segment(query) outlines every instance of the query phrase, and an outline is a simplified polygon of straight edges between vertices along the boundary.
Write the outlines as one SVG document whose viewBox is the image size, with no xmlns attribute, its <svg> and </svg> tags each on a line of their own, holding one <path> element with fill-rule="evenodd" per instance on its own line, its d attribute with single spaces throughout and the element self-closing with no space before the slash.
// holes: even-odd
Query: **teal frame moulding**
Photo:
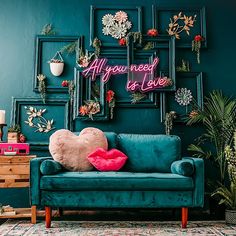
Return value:
<svg viewBox="0 0 236 236">
<path fill-rule="evenodd" d="M 131 103 L 131 93 L 127 91 L 126 92 L 127 96 L 123 97 L 115 97 L 116 101 L 116 107 L 131 108 L 158 108 L 160 107 L 159 98 L 158 100 L 159 96 L 154 92 L 151 92 L 147 93 L 147 98 L 142 100 L 137 103 Z M 102 50 L 101 55 L 101 57 L 104 57 L 108 59 L 108 63 L 114 60 L 119 59 L 124 61 L 124 63 L 127 62 L 127 52 L 126 48 L 122 48 L 124 49 L 118 51 L 112 50 Z M 115 89 L 112 85 L 112 81 L 109 81 L 109 89 L 113 89 L 115 93 L 121 87 L 115 87 Z M 125 76 L 124 74 L 125 80 L 124 86 L 122 89 L 126 90 L 125 85 L 126 87 L 127 78 L 126 74 Z M 149 54 L 144 54 L 140 56 L 142 57 L 150 57 L 150 52 Z M 115 80 L 114 75 L 113 75 L 110 80 Z"/>
<path fill-rule="evenodd" d="M 203 109 L 203 80 L 204 74 L 201 72 L 177 72 L 176 77 L 177 75 L 177 89 L 180 88 L 184 88 L 186 87 L 191 90 L 192 94 L 197 105 L 200 109 Z M 176 111 L 177 106 L 181 107 L 180 106 L 175 100 L 175 93 L 160 93 L 160 97 L 161 109 L 160 111 L 161 115 L 161 122 L 164 122 L 166 113 L 172 111 Z M 177 112 L 177 118 L 173 120 L 176 123 L 185 123 L 186 114 L 182 114 Z M 185 107 L 183 105 L 182 110 L 185 110 Z M 194 92 L 193 90 L 194 87 Z M 174 101 L 174 106 L 173 104 Z"/>
<path fill-rule="evenodd" d="M 77 119 L 77 118 L 83 121 L 104 121 L 109 120 L 109 109 L 108 104 L 106 101 L 106 94 L 108 90 L 108 83 L 104 84 L 104 83 L 100 81 L 99 86 L 100 97 L 98 103 L 99 101 L 100 107 L 100 112 L 96 114 L 93 115 L 93 120 L 88 117 L 87 115 L 85 116 L 80 115 L 79 110 L 79 109 L 83 104 L 84 106 L 84 101 L 93 99 L 92 98 L 92 92 L 91 94 L 92 89 L 92 85 L 93 81 L 89 78 L 84 78 L 86 77 L 82 76 L 82 72 L 76 68 L 74 68 L 74 79 L 75 87 L 74 100 L 73 115 L 73 119 Z M 100 76 L 97 76 L 96 81 L 100 80 Z"/>
<path fill-rule="evenodd" d="M 115 6 L 117 7 L 109 6 L 97 6 L 91 5 L 90 8 L 90 45 L 91 47 L 94 39 L 94 38 L 98 37 L 102 42 L 102 47 L 104 47 L 121 48 L 118 43 L 118 39 L 113 39 L 110 35 L 108 36 L 102 34 L 100 35 L 97 34 L 96 30 L 98 30 L 102 33 L 102 17 L 97 13 L 105 11 L 103 12 L 106 14 L 111 14 L 111 12 L 118 11 L 124 11 L 128 12 L 128 18 L 130 21 L 130 18 L 132 22 L 132 27 L 129 32 L 134 31 L 142 32 L 142 7 L 140 6 L 135 7 L 133 6 Z M 133 12 L 137 16 L 131 15 L 129 14 L 129 13 Z M 131 18 L 135 18 L 134 17 L 136 18 L 136 22 L 132 21 L 133 20 Z M 110 37 L 110 41 L 105 39 L 109 39 Z"/>
<path fill-rule="evenodd" d="M 159 55 L 160 51 L 163 50 L 168 50 L 168 68 L 160 68 L 160 72 L 163 71 L 167 71 L 164 75 L 172 79 L 173 84 L 170 86 L 162 88 L 158 88 L 155 90 L 156 92 L 169 91 L 174 91 L 176 90 L 176 86 L 175 57 L 175 38 L 170 36 L 164 35 L 159 35 L 158 37 L 152 38 L 154 37 L 149 37 L 145 35 L 143 36 L 142 45 L 139 44 L 134 42 L 133 37 L 131 34 L 128 39 L 127 52 L 127 58 L 128 66 L 129 66 L 135 62 L 133 61 L 137 58 L 138 54 L 139 56 L 144 55 L 149 55 L 150 60 L 149 63 L 152 63 L 153 59 L 158 56 L 161 62 L 162 58 Z M 153 49 L 145 50 L 143 48 L 147 42 L 152 42 L 154 45 Z M 158 74 L 153 75 L 158 77 Z M 129 79 L 128 77 L 127 75 L 127 79 Z M 157 69 L 159 66 L 158 64 Z"/>
<path fill-rule="evenodd" d="M 44 74 L 47 78 L 47 80 L 50 80 L 54 82 L 55 80 L 59 82 L 54 85 L 47 85 L 47 92 L 52 93 L 67 93 L 68 89 L 61 86 L 61 82 L 64 80 L 73 80 L 73 69 L 76 63 L 76 53 L 73 53 L 73 55 L 66 54 L 66 59 L 64 67 L 65 72 L 63 72 L 62 76 L 57 77 L 52 75 L 49 68 L 47 71 L 43 71 L 44 64 L 47 63 L 48 69 L 49 67 L 48 60 L 49 62 L 50 58 L 45 58 L 45 54 L 50 53 L 52 58 L 55 53 L 58 50 L 59 52 L 61 48 L 56 48 L 58 49 L 56 50 L 52 52 L 47 52 L 43 49 L 44 45 L 48 43 L 56 45 L 56 44 L 61 43 L 62 43 L 64 47 L 66 45 L 77 41 L 78 43 L 78 47 L 81 48 L 83 47 L 83 36 L 54 36 L 37 35 L 36 37 L 35 50 L 35 70 L 33 84 L 33 90 L 34 92 L 38 92 L 38 82 L 37 75 L 40 74 Z M 71 70 L 67 69 L 68 67 L 69 66 Z M 47 82 L 45 83 L 49 82 L 51 81 L 45 81 Z"/>
<path fill-rule="evenodd" d="M 56 130 L 61 129 L 72 129 L 72 120 L 70 116 L 70 102 L 66 99 L 60 99 L 62 98 L 54 99 L 48 99 L 45 105 L 41 99 L 35 98 L 16 98 L 12 97 L 12 104 L 11 121 L 12 125 L 15 124 L 20 124 L 22 132 L 26 135 L 27 141 L 30 144 L 31 150 L 48 150 L 49 138 L 52 133 Z M 56 129 L 52 132 L 46 133 L 40 133 L 36 132 L 31 128 L 24 122 L 27 117 L 25 106 L 31 106 L 36 107 L 39 109 L 47 109 L 44 117 L 48 120 L 54 119 L 54 125 Z M 50 112 L 50 108 L 54 109 Z"/>
<path fill-rule="evenodd" d="M 160 34 L 169 33 L 165 30 L 169 28 L 168 27 L 170 22 L 170 17 L 171 17 L 175 14 L 182 12 L 183 14 L 187 12 L 191 15 L 185 14 L 188 16 L 192 15 L 192 16 L 196 14 L 197 16 L 196 20 L 195 25 L 192 29 L 190 26 L 190 36 L 187 36 L 189 40 L 177 39 L 176 42 L 176 47 L 179 48 L 191 48 L 192 46 L 192 41 L 195 35 L 199 34 L 204 37 L 204 41 L 201 43 L 202 48 L 207 48 L 207 40 L 206 19 L 206 11 L 204 6 L 202 7 L 189 7 L 189 8 L 185 6 L 182 7 L 178 6 L 179 7 L 154 5 L 152 7 L 152 16 L 153 28 L 156 28 L 159 32 Z M 166 14 L 166 18 L 169 22 L 163 22 L 161 19 L 161 13 Z M 166 24 L 166 29 L 162 29 L 161 26 L 165 26 Z M 196 34 L 192 34 L 192 31 L 196 32 L 194 33 Z M 183 34 L 187 34 L 184 31 Z"/>
</svg>

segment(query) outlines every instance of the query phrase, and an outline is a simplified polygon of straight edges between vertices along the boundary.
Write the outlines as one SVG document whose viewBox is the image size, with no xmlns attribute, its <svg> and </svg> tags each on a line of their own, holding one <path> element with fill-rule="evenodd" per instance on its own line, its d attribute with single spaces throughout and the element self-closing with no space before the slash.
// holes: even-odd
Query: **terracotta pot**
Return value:
<svg viewBox="0 0 236 236">
<path fill-rule="evenodd" d="M 227 210 L 226 208 L 225 213 L 225 220 L 227 224 L 234 224 L 235 226 L 236 222 L 236 210 Z"/>
<path fill-rule="evenodd" d="M 50 67 L 51 73 L 55 76 L 59 76 L 63 73 L 64 67 L 64 62 L 54 63 L 56 62 L 50 62 Z"/>
<path fill-rule="evenodd" d="M 19 141 L 19 133 L 17 132 L 8 132 L 8 137 L 7 135 L 8 143 L 18 143 Z"/>
</svg>

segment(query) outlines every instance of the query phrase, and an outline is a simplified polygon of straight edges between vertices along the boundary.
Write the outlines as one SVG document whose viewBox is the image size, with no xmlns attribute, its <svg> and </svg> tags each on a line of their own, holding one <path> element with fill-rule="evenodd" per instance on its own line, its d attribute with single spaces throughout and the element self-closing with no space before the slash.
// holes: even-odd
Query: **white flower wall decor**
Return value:
<svg viewBox="0 0 236 236">
<path fill-rule="evenodd" d="M 175 99 L 178 104 L 182 106 L 186 106 L 190 104 L 193 99 L 192 92 L 186 88 L 180 88 L 176 91 L 175 95 Z"/>
<path fill-rule="evenodd" d="M 43 115 L 46 111 L 46 109 L 37 109 L 31 106 L 27 107 L 28 106 L 25 106 L 26 112 L 28 116 L 28 118 L 25 122 L 28 126 L 35 129 L 35 132 L 46 133 L 47 133 L 55 129 L 55 127 L 53 127 L 53 122 L 54 124 L 53 118 L 52 120 L 48 120 L 43 117 Z"/>
<path fill-rule="evenodd" d="M 108 14 L 104 15 L 102 18 L 103 29 L 102 30 L 103 34 L 108 36 L 109 35 L 116 39 L 120 39 L 126 36 L 127 33 L 130 28 L 131 30 L 132 24 L 128 19 L 128 16 L 126 12 L 122 11 L 119 11 L 114 14 L 116 15 Z"/>
</svg>

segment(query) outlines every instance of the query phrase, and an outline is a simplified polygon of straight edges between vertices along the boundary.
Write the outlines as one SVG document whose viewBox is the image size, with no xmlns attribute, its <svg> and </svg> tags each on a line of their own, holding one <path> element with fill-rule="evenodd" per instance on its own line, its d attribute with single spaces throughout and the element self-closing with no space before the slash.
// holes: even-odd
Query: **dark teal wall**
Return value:
<svg viewBox="0 0 236 236">
<path fill-rule="evenodd" d="M 152 4 L 163 6 L 206 6 L 207 16 L 207 26 L 208 50 L 202 50 L 201 57 L 201 64 L 192 63 L 192 71 L 201 71 L 205 73 L 204 86 L 205 94 L 214 89 L 222 89 L 227 95 L 235 95 L 236 63 L 235 56 L 236 52 L 235 41 L 236 36 L 235 25 L 235 18 L 236 5 L 233 1 L 187 0 L 172 1 L 168 0 L 157 1 L 143 0 L 130 1 L 124 0 L 114 1 L 96 0 L 29 0 L 0 0 L 0 94 L 1 98 L 0 103 L 0 108 L 7 110 L 7 123 L 10 123 L 11 100 L 12 96 L 17 97 L 34 97 L 39 96 L 33 92 L 34 64 L 34 51 L 35 35 L 41 31 L 43 25 L 47 23 L 53 23 L 58 33 L 62 35 L 84 35 L 87 46 L 89 42 L 89 23 L 90 5 L 137 6 L 143 6 L 143 32 L 152 27 L 151 8 Z M 102 123 L 93 123 L 92 125 L 100 128 L 106 131 L 127 132 L 144 133 L 163 133 L 163 126 L 160 122 L 160 113 L 159 109 L 139 109 L 119 108 L 116 112 L 114 121 Z M 12 204 L 18 206 L 27 206 L 28 202 L 28 196 L 27 191 L 0 190 L 0 202 Z M 183 143 L 183 151 L 186 152 L 186 148 L 201 131 L 199 128 L 186 127 L 182 126 L 176 126 L 174 132 L 182 137 Z M 188 54 L 190 58 L 195 59 L 189 51 L 178 49 L 177 54 L 177 59 Z M 80 130 L 92 123 L 81 122 L 77 121 L 75 125 L 76 130 Z"/>
</svg>

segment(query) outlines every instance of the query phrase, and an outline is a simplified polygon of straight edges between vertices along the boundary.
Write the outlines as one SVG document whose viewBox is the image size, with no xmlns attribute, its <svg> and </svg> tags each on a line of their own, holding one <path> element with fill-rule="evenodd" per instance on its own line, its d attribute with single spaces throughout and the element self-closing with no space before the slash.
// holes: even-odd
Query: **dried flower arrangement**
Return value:
<svg viewBox="0 0 236 236">
<path fill-rule="evenodd" d="M 79 49 L 79 54 L 76 61 L 77 65 L 81 68 L 84 68 L 88 66 L 92 59 L 95 55 L 95 53 L 89 53 L 87 49 L 85 53 L 84 53 L 82 49 Z"/>
<path fill-rule="evenodd" d="M 100 106 L 99 102 L 98 102 L 94 100 L 86 100 L 88 101 L 84 101 L 84 104 L 86 105 L 82 105 L 79 109 L 79 112 L 81 116 L 85 116 L 86 114 L 92 121 L 93 119 L 93 115 L 94 115 L 100 112 Z"/>
<path fill-rule="evenodd" d="M 97 37 L 95 38 L 94 39 L 92 45 L 95 50 L 94 53 L 95 57 L 97 57 L 98 58 L 100 54 L 101 48 L 102 45 L 101 40 L 100 41 Z"/>
<path fill-rule="evenodd" d="M 34 128 L 36 128 L 35 132 L 46 133 L 47 133 L 55 129 L 55 127 L 53 127 L 53 122 L 54 124 L 53 118 L 52 120 L 48 120 L 43 117 L 43 115 L 46 111 L 46 109 L 38 109 L 31 106 L 27 107 L 28 106 L 25 106 L 26 112 L 28 116 L 27 122 L 26 120 L 25 123 L 29 125 L 29 127 Z M 37 120 L 36 121 L 36 122 L 33 121 Z"/>
<path fill-rule="evenodd" d="M 135 92 L 130 95 L 131 99 L 131 103 L 134 104 L 135 104 L 146 98 L 148 96 L 146 94 L 139 92 Z"/>
<path fill-rule="evenodd" d="M 192 16 L 189 16 L 189 17 L 185 15 L 184 16 L 182 12 L 179 12 L 179 14 L 173 16 L 173 19 L 170 18 L 169 30 L 168 28 L 167 31 L 170 36 L 172 36 L 174 35 L 176 39 L 180 39 L 180 34 L 185 31 L 187 35 L 190 35 L 190 27 L 193 27 L 196 20 L 196 15 Z"/>
<path fill-rule="evenodd" d="M 193 42 L 192 40 L 192 51 L 196 53 L 197 57 L 197 61 L 199 65 L 200 63 L 200 56 L 201 42 L 205 40 L 204 39 L 201 35 L 196 35 L 194 38 Z"/>
<path fill-rule="evenodd" d="M 46 24 L 45 24 L 42 29 L 41 32 L 42 35 L 55 35 L 56 33 L 53 28 L 53 25 L 50 23 Z"/>
<path fill-rule="evenodd" d="M 114 115 L 115 99 L 115 92 L 112 90 L 108 90 L 106 96 L 106 101 L 108 102 L 110 110 L 110 118 L 113 119 Z"/>
<path fill-rule="evenodd" d="M 143 40 L 142 33 L 140 32 L 129 32 L 126 37 L 125 40 L 126 38 L 126 44 L 130 43 L 129 42 L 129 37 L 132 36 L 133 36 L 133 41 L 134 43 L 139 42 L 137 43 L 141 45 Z"/>
<path fill-rule="evenodd" d="M 39 83 L 38 86 L 38 90 L 41 96 L 42 100 L 45 105 L 46 101 L 46 76 L 42 74 L 39 74 L 37 77 Z"/>
<path fill-rule="evenodd" d="M 132 27 L 132 23 L 128 20 L 128 16 L 126 12 L 122 11 L 119 11 L 114 14 L 116 15 L 108 14 L 104 15 L 102 18 L 102 23 L 103 27 L 102 31 L 104 35 L 109 35 L 114 38 L 116 39 L 120 39 L 126 36 L 127 31 L 131 29 Z"/>
<path fill-rule="evenodd" d="M 166 135 L 170 135 L 170 133 L 173 128 L 173 120 L 177 118 L 177 115 L 175 111 L 171 111 L 168 113 L 166 113 L 165 118 L 165 123 L 164 121 L 165 127 L 165 131 Z"/>
</svg>

